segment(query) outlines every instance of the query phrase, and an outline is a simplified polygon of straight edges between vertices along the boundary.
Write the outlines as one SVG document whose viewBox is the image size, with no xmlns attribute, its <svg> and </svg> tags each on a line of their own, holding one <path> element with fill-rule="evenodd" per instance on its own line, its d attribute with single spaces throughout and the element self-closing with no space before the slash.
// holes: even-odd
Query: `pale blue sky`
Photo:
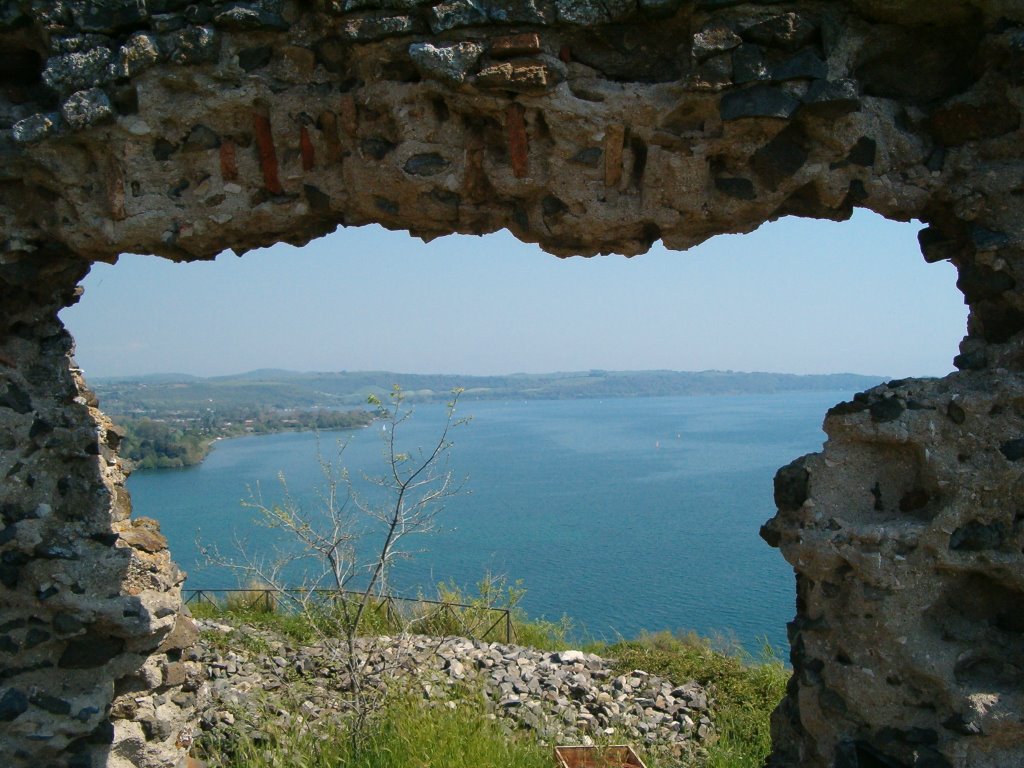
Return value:
<svg viewBox="0 0 1024 768">
<path fill-rule="evenodd" d="M 801 373 L 852 372 L 900 377 L 947 374 L 965 328 L 966 313 L 951 264 L 925 264 L 916 243 L 919 224 L 898 224 L 859 210 L 849 223 L 789 218 L 747 235 L 719 237 L 687 252 L 670 252 L 658 244 L 647 254 L 630 259 L 614 256 L 560 260 L 503 232 L 483 237 L 452 236 L 426 244 L 403 233 L 372 227 L 341 230 L 301 248 L 281 245 L 237 257 L 227 252 L 213 262 L 176 264 L 150 256 L 123 256 L 117 265 L 96 265 L 86 280 L 82 302 L 61 314 L 77 340 L 77 362 L 93 377 L 165 372 L 219 375 L 269 367 L 308 371 L 367 370 L 485 374 L 603 369 L 753 370 Z"/>
</svg>

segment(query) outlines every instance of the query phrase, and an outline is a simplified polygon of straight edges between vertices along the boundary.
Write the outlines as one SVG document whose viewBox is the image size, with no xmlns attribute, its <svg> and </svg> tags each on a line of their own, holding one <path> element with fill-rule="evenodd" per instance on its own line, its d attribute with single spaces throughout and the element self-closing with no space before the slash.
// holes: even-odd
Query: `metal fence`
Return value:
<svg viewBox="0 0 1024 768">
<path fill-rule="evenodd" d="M 506 643 L 513 643 L 516 637 L 510 609 L 422 598 L 411 598 L 392 595 L 372 596 L 368 606 L 372 614 L 384 622 L 384 628 L 409 627 L 424 634 L 455 634 L 481 640 L 500 638 Z M 238 588 L 234 589 L 183 589 L 184 603 L 196 606 L 206 604 L 221 610 L 227 609 L 268 613 L 295 613 L 303 606 L 342 608 L 346 603 L 363 601 L 364 592 L 330 589 L 269 589 Z"/>
</svg>

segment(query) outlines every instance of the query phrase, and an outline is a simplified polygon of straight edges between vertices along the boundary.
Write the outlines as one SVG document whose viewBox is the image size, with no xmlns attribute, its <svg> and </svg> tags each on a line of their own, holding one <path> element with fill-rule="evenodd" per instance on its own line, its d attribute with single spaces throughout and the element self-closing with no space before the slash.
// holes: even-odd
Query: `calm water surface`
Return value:
<svg viewBox="0 0 1024 768">
<path fill-rule="evenodd" d="M 487 570 L 521 580 L 528 591 L 522 604 L 530 614 L 556 620 L 565 613 L 589 634 L 609 639 L 634 636 L 642 630 L 681 629 L 731 636 L 755 650 L 763 638 L 785 650 L 785 624 L 794 614 L 794 587 L 791 567 L 758 537 L 759 525 L 773 515 L 772 480 L 775 470 L 800 455 L 820 449 L 824 436 L 819 427 L 827 407 L 852 395 L 848 391 L 757 395 L 627 399 L 459 403 L 459 414 L 473 420 L 456 431 L 452 467 L 469 492 L 450 500 L 440 517 L 438 533 L 406 542 L 416 555 L 397 566 L 392 583 L 407 593 L 433 593 L 436 583 L 449 580 L 472 587 Z M 138 472 L 128 482 L 137 514 L 158 518 L 179 564 L 190 573 L 187 587 L 234 587 L 238 582 L 231 572 L 203 564 L 196 538 L 232 552 L 235 538 L 244 539 L 251 552 L 271 552 L 275 541 L 241 504 L 258 483 L 266 501 L 282 497 L 277 475 L 284 473 L 293 496 L 312 505 L 312 489 L 322 484 L 315 436 L 307 432 L 223 440 L 200 467 Z M 380 426 L 352 433 L 321 434 L 320 450 L 331 454 L 340 435 L 349 441 L 343 460 L 353 476 L 383 471 Z M 438 433 L 445 409 L 421 405 L 399 435 L 406 449 L 427 445 Z"/>
</svg>

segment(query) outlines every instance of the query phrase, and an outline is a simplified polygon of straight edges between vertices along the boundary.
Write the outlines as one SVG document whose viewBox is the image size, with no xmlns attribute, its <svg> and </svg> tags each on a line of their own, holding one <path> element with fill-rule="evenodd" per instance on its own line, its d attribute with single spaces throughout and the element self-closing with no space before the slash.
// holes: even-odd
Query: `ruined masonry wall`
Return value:
<svg viewBox="0 0 1024 768">
<path fill-rule="evenodd" d="M 775 720 L 773 766 L 994 766 L 1024 762 L 1024 629 L 1020 625 L 1024 451 L 1024 135 L 1024 8 L 1015 0 L 924 3 L 908 0 L 601 0 L 273 0 L 189 3 L 182 0 L 6 0 L 0 3 L 0 433 L 0 738 L 13 764 L 173 766 L 185 755 L 200 681 L 186 654 L 195 627 L 180 612 L 180 575 L 153 523 L 131 519 L 114 427 L 102 416 L 73 363 L 71 341 L 56 317 L 92 263 L 133 251 L 189 261 L 282 241 L 300 244 L 338 227 L 376 222 L 423 237 L 508 230 L 559 255 L 638 254 L 658 240 L 677 250 L 789 214 L 845 220 L 856 206 L 927 225 L 919 239 L 927 261 L 952 260 L 971 314 L 954 373 L 942 380 L 895 382 L 830 411 L 825 449 L 782 470 L 776 484 L 779 513 L 762 531 L 797 570 L 796 618 L 790 626 L 795 674 Z"/>
</svg>

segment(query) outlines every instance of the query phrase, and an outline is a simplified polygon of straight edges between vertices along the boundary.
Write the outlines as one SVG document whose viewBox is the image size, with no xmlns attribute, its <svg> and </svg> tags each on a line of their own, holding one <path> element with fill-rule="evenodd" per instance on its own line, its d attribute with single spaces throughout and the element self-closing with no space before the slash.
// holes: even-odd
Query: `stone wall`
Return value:
<svg viewBox="0 0 1024 768">
<path fill-rule="evenodd" d="M 150 764 L 172 752 L 180 731 L 189 732 L 190 701 L 179 697 L 186 670 L 179 656 L 196 635 L 186 616 L 179 619 L 181 573 L 171 563 L 166 543 L 150 520 L 130 518 L 131 504 L 123 485 L 125 475 L 116 454 L 120 433 L 99 411 L 72 360 L 73 341 L 56 318 L 56 311 L 77 299 L 76 284 L 88 270 L 87 264 L 63 254 L 36 252 L 31 258 L 7 253 L 0 265 L 0 298 L 4 311 L 0 332 L 0 489 L 0 720 L 5 754 L 15 765 L 122 766 Z M 134 703 L 141 692 L 147 701 Z"/>
<path fill-rule="evenodd" d="M 954 375 L 940 381 L 898 383 L 833 411 L 826 450 L 779 474 L 780 513 L 764 530 L 797 570 L 797 617 L 792 626 L 795 676 L 776 720 L 776 765 L 996 766 L 1024 760 L 1020 705 L 1022 632 L 1009 608 L 1020 595 L 1021 370 L 1024 366 L 1024 135 L 1024 9 L 1017 0 L 742 2 L 735 0 L 270 0 L 222 3 L 175 0 L 6 0 L 0 3 L 0 404 L 1 538 L 0 723 L 16 763 L 172 765 L 183 753 L 172 711 L 188 712 L 194 682 L 179 661 L 189 624 L 178 616 L 180 575 L 150 524 L 131 520 L 116 453 L 117 435 L 96 409 L 69 357 L 71 342 L 55 317 L 91 263 L 131 251 L 190 261 L 282 241 L 301 243 L 340 226 L 376 222 L 424 237 L 508 229 L 556 254 L 641 253 L 657 240 L 677 249 L 788 214 L 845 219 L 855 206 L 928 225 L 919 237 L 926 260 L 953 260 L 972 314 Z"/>
<path fill-rule="evenodd" d="M 824 423 L 829 438 L 823 452 L 799 459 L 777 473 L 775 498 L 780 512 L 761 532 L 797 569 L 797 618 L 789 625 L 794 673 L 787 700 L 775 715 L 776 764 L 856 766 L 888 765 L 997 767 L 1020 764 L 1023 754 L 1020 713 L 1024 710 L 1024 452 L 1024 383 L 1018 373 L 959 373 L 940 380 L 891 382 L 831 409 Z"/>
</svg>

